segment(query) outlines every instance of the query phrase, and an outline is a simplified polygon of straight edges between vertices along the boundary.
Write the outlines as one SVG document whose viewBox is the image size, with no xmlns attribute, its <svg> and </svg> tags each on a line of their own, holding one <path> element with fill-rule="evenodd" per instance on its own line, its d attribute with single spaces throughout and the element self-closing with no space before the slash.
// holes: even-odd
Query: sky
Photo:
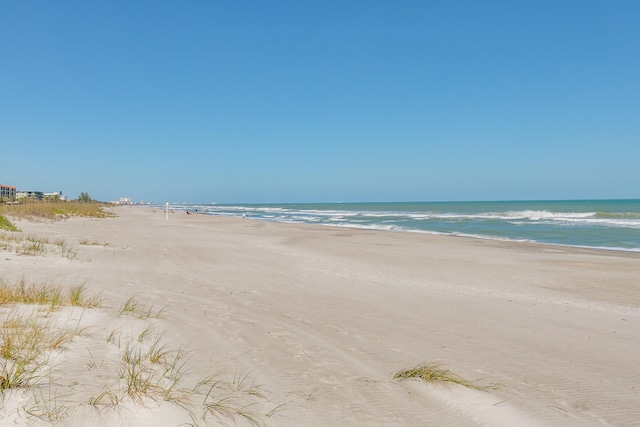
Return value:
<svg viewBox="0 0 640 427">
<path fill-rule="evenodd" d="M 75 199 L 82 191 L 103 202 L 124 197 L 152 202 L 233 203 L 585 199 L 640 198 L 640 1 L 573 0 L 532 1 L 324 0 L 320 1 L 202 0 L 18 1 L 0 0 L 0 183 L 23 190 L 60 191 Z"/>
</svg>

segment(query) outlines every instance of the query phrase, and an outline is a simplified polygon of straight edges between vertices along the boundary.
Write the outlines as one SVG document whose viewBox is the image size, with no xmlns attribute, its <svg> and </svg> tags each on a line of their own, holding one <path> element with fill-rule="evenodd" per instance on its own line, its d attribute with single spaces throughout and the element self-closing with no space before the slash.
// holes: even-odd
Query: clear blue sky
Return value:
<svg viewBox="0 0 640 427">
<path fill-rule="evenodd" d="M 61 191 L 75 198 L 81 191 L 103 201 L 120 197 L 159 202 L 259 202 L 400 201 L 607 198 L 640 198 L 640 1 L 455 1 L 328 1 L 176 1 L 22 1 L 0 0 L 0 182 L 26 190 Z"/>
</svg>

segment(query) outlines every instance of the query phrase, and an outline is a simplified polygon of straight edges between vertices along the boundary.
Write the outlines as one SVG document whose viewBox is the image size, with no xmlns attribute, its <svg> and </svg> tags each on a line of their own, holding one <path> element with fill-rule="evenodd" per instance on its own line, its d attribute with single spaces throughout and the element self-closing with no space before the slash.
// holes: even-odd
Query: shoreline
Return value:
<svg viewBox="0 0 640 427">
<path fill-rule="evenodd" d="M 584 246 L 543 242 L 539 241 L 522 239 L 522 240 L 515 239 L 458 233 L 451 233 L 412 229 L 395 229 L 389 230 L 381 228 L 369 227 L 359 227 L 348 225 L 314 224 L 309 224 L 301 222 L 270 221 L 266 219 L 245 218 L 248 220 L 259 221 L 287 224 L 314 225 L 328 227 L 343 228 L 355 230 L 365 230 L 394 233 L 414 233 L 457 238 L 472 239 L 519 244 L 527 244 L 583 250 L 596 251 L 603 251 L 608 252 L 640 254 L 640 249 L 628 249 L 617 247 L 606 247 Z"/>
<path fill-rule="evenodd" d="M 31 257 L 2 252 L 0 279 L 84 285 L 118 303 L 132 296 L 165 310 L 165 336 L 175 347 L 184 346 L 191 351 L 190 372 L 195 377 L 218 371 L 247 373 L 268 399 L 256 407 L 263 416 L 278 405 L 284 405 L 262 421 L 267 425 L 590 425 L 602 422 L 623 426 L 640 418 L 637 356 L 640 352 L 640 253 L 582 248 L 423 233 L 392 232 L 305 224 L 291 224 L 239 218 L 173 213 L 167 222 L 164 211 L 124 206 L 113 209 L 118 217 L 98 220 L 72 219 L 58 223 L 18 222 L 24 233 L 65 239 L 78 250 L 77 260 L 51 255 Z M 420 382 L 392 380 L 396 372 L 426 362 L 438 362 L 466 380 L 501 386 L 491 391 L 470 390 L 460 386 L 436 386 Z M 80 240 L 101 243 L 97 245 L 79 245 Z"/>
<path fill-rule="evenodd" d="M 194 204 L 173 205 L 177 211 L 198 209 L 203 213 L 213 216 L 245 217 L 272 222 L 310 224 L 375 230 L 437 234 L 506 241 L 529 242 L 573 247 L 635 252 L 640 252 L 640 236 L 637 232 L 640 217 L 636 200 L 603 200 L 599 202 L 614 204 L 603 207 L 584 205 L 595 201 L 578 200 L 557 202 L 547 201 L 500 202 L 404 203 L 363 203 L 364 209 L 358 208 L 359 204 L 291 204 L 210 206 Z M 579 227 L 577 234 L 572 233 L 573 226 Z M 570 204 L 558 207 L 557 203 Z M 402 210 L 405 205 L 411 207 L 407 210 Z M 619 207 L 616 202 L 624 204 Z M 588 239 L 576 237 L 581 235 Z"/>
<path fill-rule="evenodd" d="M 385 233 L 400 233 L 419 234 L 475 240 L 512 244 L 537 245 L 547 247 L 562 249 L 574 249 L 579 251 L 608 252 L 612 252 L 622 255 L 627 254 L 640 255 L 640 249 L 629 249 L 617 247 L 606 247 L 584 246 L 543 242 L 539 241 L 522 239 L 522 240 L 515 239 L 458 233 L 450 233 L 424 230 L 410 229 L 388 229 L 372 227 L 358 227 L 351 225 L 311 224 L 303 222 L 287 221 L 278 221 L 266 219 L 254 218 L 244 218 L 232 215 L 211 215 L 204 212 L 198 212 L 197 215 L 207 216 L 213 218 L 232 218 L 245 221 L 263 221 L 269 223 L 314 226 L 343 229 L 347 229 L 355 231 L 361 230 L 368 231 L 373 231 Z"/>
</svg>

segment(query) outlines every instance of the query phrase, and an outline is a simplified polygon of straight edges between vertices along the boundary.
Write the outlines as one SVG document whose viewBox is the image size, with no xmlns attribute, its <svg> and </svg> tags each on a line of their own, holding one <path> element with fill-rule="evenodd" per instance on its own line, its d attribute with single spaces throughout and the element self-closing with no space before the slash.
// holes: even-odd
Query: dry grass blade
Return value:
<svg viewBox="0 0 640 427">
<path fill-rule="evenodd" d="M 96 240 L 90 240 L 87 238 L 82 238 L 79 242 L 80 245 L 93 246 L 102 246 L 106 247 L 109 246 L 109 243 L 104 242 L 100 242 Z"/>
<path fill-rule="evenodd" d="M 258 426 L 263 425 L 258 415 L 247 410 L 258 403 L 255 399 L 266 399 L 265 395 L 258 391 L 258 387 L 248 382 L 249 374 L 242 376 L 237 371 L 230 382 L 222 381 L 216 379 L 217 375 L 212 376 L 204 379 L 197 384 L 193 391 L 197 394 L 203 395 L 202 407 L 204 411 L 203 417 L 205 420 L 208 414 L 218 417 L 222 416 L 232 419 L 237 417 L 241 417 L 250 424 Z M 270 416 L 272 416 L 281 405 L 270 412 Z M 206 393 L 201 392 L 201 388 L 206 388 Z"/>
<path fill-rule="evenodd" d="M 55 423 L 65 417 L 68 410 L 64 405 L 57 405 L 57 396 L 50 396 L 52 395 L 45 396 L 42 390 L 38 390 L 40 397 L 34 391 L 33 395 L 34 399 L 34 406 L 27 409 L 25 411 L 29 416 L 38 418 L 47 421 L 51 423 Z"/>
<path fill-rule="evenodd" d="M 114 392 L 110 388 L 106 387 L 103 392 L 95 396 L 91 396 L 88 401 L 89 405 L 95 406 L 102 405 L 106 407 L 117 409 L 122 402 L 122 396 Z"/>
<path fill-rule="evenodd" d="M 133 316 L 139 319 L 149 319 L 154 318 L 159 319 L 163 318 L 165 310 L 163 309 L 156 310 L 153 305 L 142 305 L 136 301 L 135 297 L 131 297 L 127 299 L 119 311 L 119 316 L 128 315 Z"/>
</svg>

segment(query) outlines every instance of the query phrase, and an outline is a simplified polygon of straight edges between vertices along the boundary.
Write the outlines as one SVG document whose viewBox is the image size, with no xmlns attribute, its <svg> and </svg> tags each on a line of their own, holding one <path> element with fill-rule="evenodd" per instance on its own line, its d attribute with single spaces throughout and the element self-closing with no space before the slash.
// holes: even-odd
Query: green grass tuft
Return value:
<svg viewBox="0 0 640 427">
<path fill-rule="evenodd" d="M 420 380 L 436 384 L 457 384 L 472 389 L 486 391 L 495 387 L 493 386 L 482 386 L 478 385 L 474 382 L 469 381 L 461 377 L 447 369 L 443 369 L 440 364 L 431 364 L 423 363 L 413 368 L 402 370 L 396 373 L 393 378 L 400 381 L 409 380 Z"/>
<path fill-rule="evenodd" d="M 20 230 L 12 223 L 5 217 L 1 214 L 0 215 L 0 230 L 4 230 L 14 232 L 19 232 Z"/>
</svg>

